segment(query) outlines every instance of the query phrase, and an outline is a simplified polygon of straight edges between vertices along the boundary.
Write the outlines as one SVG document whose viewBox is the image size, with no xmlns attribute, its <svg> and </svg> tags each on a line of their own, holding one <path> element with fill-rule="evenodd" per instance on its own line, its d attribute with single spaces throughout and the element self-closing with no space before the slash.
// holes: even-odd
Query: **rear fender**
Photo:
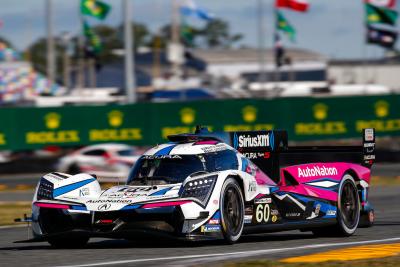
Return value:
<svg viewBox="0 0 400 267">
<path fill-rule="evenodd" d="M 332 163 L 314 163 L 297 165 L 284 168 L 281 169 L 282 185 L 284 188 L 288 188 L 296 193 L 324 199 L 336 202 L 338 197 L 338 188 L 343 176 L 347 173 L 351 173 L 358 185 L 363 185 L 364 187 L 368 187 L 370 180 L 370 169 L 357 164 L 338 162 Z M 290 186 L 288 183 L 290 179 L 288 178 L 294 179 L 298 182 L 298 186 Z"/>
</svg>

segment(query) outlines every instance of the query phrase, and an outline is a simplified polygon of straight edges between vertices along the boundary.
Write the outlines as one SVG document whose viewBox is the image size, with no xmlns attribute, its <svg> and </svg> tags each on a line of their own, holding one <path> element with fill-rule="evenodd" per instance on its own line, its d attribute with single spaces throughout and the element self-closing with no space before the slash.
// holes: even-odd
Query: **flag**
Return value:
<svg viewBox="0 0 400 267">
<path fill-rule="evenodd" d="M 379 23 L 391 25 L 395 26 L 398 15 L 397 11 L 382 7 L 375 6 L 368 3 L 365 4 L 365 5 L 367 17 L 367 23 L 370 24 Z"/>
<path fill-rule="evenodd" d="M 284 63 L 284 61 L 285 51 L 282 43 L 280 39 L 280 37 L 278 33 L 276 33 L 275 36 L 275 44 L 274 48 L 275 56 L 275 63 L 277 68 L 281 67 Z"/>
<path fill-rule="evenodd" d="M 102 48 L 102 45 L 100 37 L 96 34 L 86 21 L 84 21 L 83 24 L 83 28 L 85 37 L 87 38 L 87 42 L 89 46 L 89 47 L 92 51 L 93 52 L 97 54 L 97 53 L 101 52 Z"/>
<path fill-rule="evenodd" d="M 309 5 L 308 1 L 304 0 L 276 0 L 275 4 L 276 8 L 286 8 L 291 9 L 295 11 L 302 12 L 307 12 L 309 7 Z"/>
<path fill-rule="evenodd" d="M 81 0 L 81 12 L 83 15 L 87 15 L 95 17 L 102 20 L 105 19 L 109 12 L 111 8 L 110 5 L 107 4 L 97 0 Z"/>
<path fill-rule="evenodd" d="M 382 29 L 377 28 L 371 25 L 367 25 L 367 35 L 366 42 L 369 44 L 376 44 L 383 47 L 388 48 L 393 48 L 395 44 L 397 39 L 398 33 L 397 31 Z"/>
<path fill-rule="evenodd" d="M 191 16 L 199 18 L 208 21 L 214 19 L 214 15 L 203 8 L 198 7 L 194 0 L 184 0 L 181 4 L 180 11 L 183 16 Z"/>
<path fill-rule="evenodd" d="M 396 0 L 365 0 L 365 3 L 368 3 L 376 6 L 389 8 L 392 9 L 394 8 L 396 4 Z"/>
<path fill-rule="evenodd" d="M 277 10 L 276 13 L 276 20 L 277 18 L 276 24 L 277 30 L 279 30 L 287 34 L 291 41 L 294 42 L 295 40 L 296 31 L 295 29 L 284 16 L 281 12 Z"/>
<path fill-rule="evenodd" d="M 180 28 L 180 33 L 181 37 L 187 44 L 191 45 L 193 44 L 194 36 L 193 32 L 193 28 L 189 26 L 186 22 L 183 22 Z"/>
</svg>

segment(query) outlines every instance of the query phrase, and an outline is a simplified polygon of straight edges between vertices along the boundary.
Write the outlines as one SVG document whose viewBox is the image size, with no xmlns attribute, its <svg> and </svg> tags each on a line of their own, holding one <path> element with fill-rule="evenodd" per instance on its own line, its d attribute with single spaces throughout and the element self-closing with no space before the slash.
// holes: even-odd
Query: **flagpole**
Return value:
<svg viewBox="0 0 400 267">
<path fill-rule="evenodd" d="M 263 0 L 258 0 L 257 3 L 258 3 L 257 7 L 258 7 L 258 34 L 259 56 L 259 64 L 260 68 L 259 73 L 259 81 L 260 87 L 264 88 L 265 83 L 267 79 L 266 78 L 266 67 L 265 46 L 265 32 L 264 9 L 264 5 Z"/>
<path fill-rule="evenodd" d="M 273 38 L 274 42 L 273 46 L 275 50 L 275 53 L 277 53 L 277 47 L 274 47 L 278 44 L 276 44 L 278 36 L 278 24 L 277 26 L 278 20 L 278 10 L 275 4 L 274 5 L 274 25 L 274 36 Z M 275 82 L 276 84 L 275 89 L 277 92 L 279 88 L 280 72 L 279 66 L 276 61 L 275 68 Z M 281 40 L 278 41 L 282 42 Z M 277 56 L 276 54 L 275 57 Z M 281 45 L 283 46 L 283 44 Z M 283 49 L 283 47 L 281 48 Z"/>
<path fill-rule="evenodd" d="M 79 35 L 78 42 L 78 58 L 77 75 L 75 87 L 76 89 L 76 86 L 80 94 L 85 85 L 85 77 L 84 71 L 85 73 L 84 63 L 84 59 L 85 53 L 84 49 L 85 44 L 84 27 L 84 18 L 81 10 L 79 10 L 79 16 L 81 27 L 81 34 Z"/>
<path fill-rule="evenodd" d="M 51 92 L 51 88 L 55 80 L 55 66 L 56 68 L 55 59 L 55 51 L 53 33 L 53 13 L 52 0 L 46 0 L 46 13 L 47 35 L 47 68 L 46 72 L 49 83 L 49 85 L 47 89 L 49 94 Z"/>
<path fill-rule="evenodd" d="M 124 46 L 125 54 L 124 52 L 125 58 L 125 87 L 127 94 L 127 103 L 134 103 L 137 101 L 136 90 L 136 81 L 134 65 L 135 60 L 133 50 L 133 44 L 134 42 L 132 33 L 131 10 L 131 4 L 130 0 L 123 0 L 124 26 Z"/>
</svg>

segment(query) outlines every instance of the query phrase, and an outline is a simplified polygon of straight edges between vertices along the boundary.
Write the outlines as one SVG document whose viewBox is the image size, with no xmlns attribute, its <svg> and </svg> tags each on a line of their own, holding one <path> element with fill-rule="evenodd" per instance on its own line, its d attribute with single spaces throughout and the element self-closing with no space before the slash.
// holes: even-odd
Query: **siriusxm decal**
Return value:
<svg viewBox="0 0 400 267">
<path fill-rule="evenodd" d="M 269 134 L 262 134 L 254 136 L 248 135 L 239 135 L 237 139 L 237 148 L 243 148 L 262 147 L 269 147 L 270 145 L 270 138 Z"/>
</svg>

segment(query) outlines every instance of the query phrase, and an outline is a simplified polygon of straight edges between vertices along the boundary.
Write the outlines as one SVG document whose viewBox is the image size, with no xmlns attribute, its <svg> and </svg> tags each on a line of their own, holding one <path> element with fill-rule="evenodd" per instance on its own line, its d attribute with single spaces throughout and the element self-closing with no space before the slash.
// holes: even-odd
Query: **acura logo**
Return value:
<svg viewBox="0 0 400 267">
<path fill-rule="evenodd" d="M 103 204 L 98 206 L 98 210 L 101 211 L 99 210 L 105 211 L 110 209 L 111 205 L 112 204 L 106 203 L 108 204 Z"/>
</svg>

